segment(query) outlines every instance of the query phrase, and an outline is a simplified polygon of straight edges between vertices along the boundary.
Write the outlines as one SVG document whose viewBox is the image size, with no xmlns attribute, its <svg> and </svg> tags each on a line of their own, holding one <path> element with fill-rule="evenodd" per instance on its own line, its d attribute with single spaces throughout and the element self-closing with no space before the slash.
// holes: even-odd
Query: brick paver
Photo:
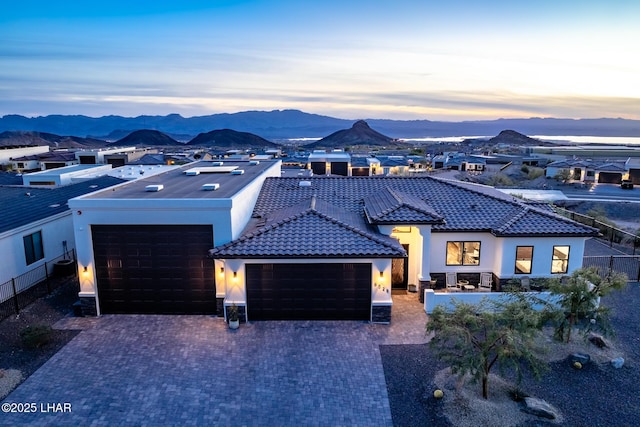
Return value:
<svg viewBox="0 0 640 427">
<path fill-rule="evenodd" d="M 424 342 L 424 325 L 426 318 L 416 294 L 394 295 L 395 306 L 392 325 L 374 325 L 364 322 L 255 322 L 243 325 L 236 331 L 229 330 L 223 320 L 208 316 L 107 315 L 96 319 L 68 318 L 59 323 L 60 328 L 86 328 L 66 346 L 5 399 L 5 403 L 37 403 L 38 411 L 34 414 L 0 414 L 0 425 L 106 426 L 111 425 L 156 426 L 160 425 L 329 426 L 391 426 L 392 422 L 378 344 Z M 40 404 L 71 403 L 71 413 L 41 412 Z"/>
</svg>

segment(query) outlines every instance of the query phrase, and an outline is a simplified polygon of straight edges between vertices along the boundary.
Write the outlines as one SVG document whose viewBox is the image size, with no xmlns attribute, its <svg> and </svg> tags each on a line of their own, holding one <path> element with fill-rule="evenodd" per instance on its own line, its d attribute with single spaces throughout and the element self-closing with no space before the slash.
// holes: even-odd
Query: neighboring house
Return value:
<svg viewBox="0 0 640 427">
<path fill-rule="evenodd" d="M 71 198 L 109 187 L 122 182 L 118 178 L 104 177 L 81 183 L 52 189 L 11 186 L 11 187 L 0 186 L 0 202 L 2 206 L 2 214 L 0 218 L 0 252 L 2 256 L 0 260 L 0 284 L 19 276 L 63 255 L 75 248 L 72 218 L 67 202 Z"/>
<path fill-rule="evenodd" d="M 36 172 L 23 174 L 23 185 L 28 186 L 47 186 L 51 187 L 64 186 L 98 175 L 108 175 L 112 170 L 112 165 L 82 164 L 76 165 L 68 166 Z"/>
<path fill-rule="evenodd" d="M 307 168 L 311 170 L 314 175 L 330 175 L 349 176 L 350 171 L 351 155 L 341 150 L 334 150 L 330 152 L 327 152 L 323 150 L 315 150 L 308 156 Z"/>
<path fill-rule="evenodd" d="M 435 156 L 432 162 L 434 169 L 447 169 L 464 171 L 481 172 L 486 169 L 487 159 L 485 156 L 481 156 L 467 155 L 463 153 L 443 153 L 445 154 Z"/>
<path fill-rule="evenodd" d="M 0 166 L 11 165 L 13 170 L 16 171 L 30 170 L 39 168 L 39 163 L 32 161 L 32 158 L 37 158 L 38 154 L 49 153 L 49 146 L 9 146 L 7 147 L 0 147 Z M 24 161 L 15 161 L 21 158 L 26 160 Z"/>
<path fill-rule="evenodd" d="M 226 290 L 217 284 L 218 280 L 213 271 L 213 262 L 206 256 L 210 249 L 238 238 L 248 223 L 263 182 L 268 177 L 279 177 L 281 173 L 281 160 L 257 161 L 236 161 L 226 160 L 222 162 L 198 162 L 178 167 L 150 177 L 128 182 L 110 189 L 70 200 L 69 205 L 72 209 L 80 280 L 80 298 L 87 312 L 106 313 L 215 313 L 221 310 Z"/>
<path fill-rule="evenodd" d="M 552 162 L 547 165 L 545 175 L 548 178 L 554 178 L 563 171 L 568 171 L 568 175 L 570 180 L 582 182 L 603 183 L 609 183 L 618 184 L 629 176 L 629 171 L 628 169 L 629 161 L 625 162 L 619 161 L 620 162 L 601 161 L 572 159 L 566 159 Z"/>
<path fill-rule="evenodd" d="M 46 170 L 79 164 L 77 160 L 74 152 L 64 151 L 54 151 L 39 156 L 40 170 Z"/>
<path fill-rule="evenodd" d="M 215 263 L 217 293 L 225 295 L 225 305 L 237 304 L 249 320 L 280 319 L 353 319 L 389 322 L 393 300 L 391 289 L 407 289 L 409 284 L 427 283 L 436 278 L 443 285 L 446 272 L 453 272 L 477 285 L 481 272 L 491 272 L 495 289 L 513 278 L 527 276 L 532 278 L 564 276 L 581 267 L 585 240 L 597 234 L 597 230 L 569 220 L 542 209 L 528 206 L 492 188 L 428 177 L 323 177 L 266 179 L 253 212 L 252 222 L 238 239 L 210 250 Z"/>
<path fill-rule="evenodd" d="M 143 149 L 141 150 L 132 146 L 130 147 L 108 148 L 102 148 L 86 150 L 79 150 L 75 151 L 75 156 L 80 164 L 110 164 L 114 167 L 122 166 L 130 160 L 134 160 L 146 154 L 149 151 Z M 152 152 L 157 152 L 157 150 L 153 150 Z"/>
<path fill-rule="evenodd" d="M 407 174 L 410 168 L 410 165 L 413 166 L 413 163 L 408 160 L 405 156 L 381 156 L 379 155 L 375 157 L 380 161 L 379 169 L 382 169 L 382 175 L 402 175 Z M 380 170 L 376 173 L 380 174 Z"/>
</svg>

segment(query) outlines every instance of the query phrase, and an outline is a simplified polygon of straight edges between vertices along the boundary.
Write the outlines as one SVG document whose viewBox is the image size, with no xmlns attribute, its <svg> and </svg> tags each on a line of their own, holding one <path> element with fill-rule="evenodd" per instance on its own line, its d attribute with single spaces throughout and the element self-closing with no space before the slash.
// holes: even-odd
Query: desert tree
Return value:
<svg viewBox="0 0 640 427">
<path fill-rule="evenodd" d="M 565 183 L 571 179 L 572 178 L 572 174 L 570 170 L 568 169 L 562 169 L 558 171 L 558 173 L 553 177 L 558 181 Z"/>
<path fill-rule="evenodd" d="M 601 297 L 605 296 L 615 290 L 622 289 L 627 283 L 626 275 L 614 272 L 604 278 L 599 275 L 595 267 L 576 269 L 565 283 L 559 282 L 552 283 L 550 290 L 555 297 L 556 309 L 553 316 L 555 323 L 555 335 L 557 339 L 566 342 L 570 342 L 573 329 L 577 327 L 582 331 L 585 336 L 592 331 L 597 331 L 605 335 L 610 335 L 614 332 L 611 328 L 609 319 L 610 309 L 600 304 Z"/>
<path fill-rule="evenodd" d="M 454 298 L 452 301 L 453 309 L 448 309 L 441 305 L 436 306 L 427 323 L 426 328 L 427 333 L 435 333 L 430 343 L 439 358 L 449 365 L 453 374 L 462 379 L 469 375 L 474 383 L 481 382 L 483 398 L 488 399 L 489 391 L 489 375 L 492 369 L 497 366 L 501 372 L 508 370 L 515 373 L 520 384 L 523 369 L 529 369 L 537 377 L 546 365 L 535 355 L 538 354 L 535 342 L 542 325 L 540 313 L 534 310 L 532 301 L 524 293 L 515 293 L 507 295 L 505 292 L 505 299 L 501 301 L 490 300 L 486 298 L 477 304 L 461 303 Z"/>
</svg>

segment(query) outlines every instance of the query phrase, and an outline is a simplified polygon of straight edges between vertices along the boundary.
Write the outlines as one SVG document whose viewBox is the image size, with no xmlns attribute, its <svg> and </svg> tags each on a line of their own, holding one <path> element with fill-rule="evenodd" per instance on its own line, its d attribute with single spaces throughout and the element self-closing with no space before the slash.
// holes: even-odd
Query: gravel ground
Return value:
<svg viewBox="0 0 640 427">
<path fill-rule="evenodd" d="M 564 420 L 561 424 L 535 419 L 519 425 L 524 426 L 609 426 L 614 427 L 638 425 L 640 414 L 640 363 L 640 311 L 637 303 L 640 299 L 640 283 L 631 283 L 627 288 L 603 299 L 603 304 L 613 309 L 612 322 L 617 335 L 612 340 L 615 346 L 625 354 L 625 364 L 622 369 L 615 369 L 607 363 L 589 363 L 581 370 L 574 370 L 567 360 L 552 362 L 549 369 L 539 382 L 529 377 L 524 380 L 521 389 L 531 395 L 545 400 L 561 411 Z M 431 394 L 435 388 L 434 381 L 436 373 L 445 367 L 429 349 L 429 345 L 394 345 L 380 347 L 394 425 L 399 426 L 452 426 L 444 415 L 442 401 L 435 400 Z"/>
<path fill-rule="evenodd" d="M 72 312 L 72 304 L 77 300 L 78 286 L 77 282 L 73 280 L 67 280 L 53 291 L 50 295 L 39 299 L 22 310 L 19 315 L 13 315 L 0 322 L 0 369 L 12 372 L 11 379 L 13 383 L 14 375 L 13 370 L 21 372 L 21 382 L 27 378 L 76 335 L 79 331 L 61 330 L 53 330 L 49 343 L 39 348 L 25 348 L 20 337 L 20 332 L 29 325 L 46 325 L 51 326 L 60 319 Z M 0 378 L 0 401 L 9 391 L 2 386 L 9 381 L 9 376 Z"/>
</svg>

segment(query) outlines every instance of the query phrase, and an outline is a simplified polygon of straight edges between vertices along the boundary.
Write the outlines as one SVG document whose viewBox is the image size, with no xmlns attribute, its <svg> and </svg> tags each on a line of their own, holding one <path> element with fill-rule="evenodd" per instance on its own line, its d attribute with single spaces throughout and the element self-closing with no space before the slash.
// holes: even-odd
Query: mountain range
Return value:
<svg viewBox="0 0 640 427">
<path fill-rule="evenodd" d="M 356 120 L 342 119 L 294 110 L 274 110 L 216 114 L 206 116 L 184 117 L 177 114 L 162 116 L 140 116 L 136 117 L 106 116 L 95 118 L 79 115 L 51 115 L 30 118 L 18 115 L 6 115 L 0 118 L 0 131 L 32 131 L 63 135 L 74 135 L 114 141 L 137 130 L 144 129 L 160 131 L 181 142 L 187 142 L 197 135 L 217 129 L 228 129 L 255 134 L 270 140 L 293 138 L 318 138 L 350 127 Z M 475 135 L 495 135 L 505 129 L 513 129 L 528 135 L 558 135 L 640 137 L 640 120 L 633 120 L 617 118 L 585 119 L 530 118 L 526 119 L 503 119 L 480 121 L 451 122 L 419 120 L 366 119 L 367 123 L 381 133 L 394 139 Z"/>
</svg>

